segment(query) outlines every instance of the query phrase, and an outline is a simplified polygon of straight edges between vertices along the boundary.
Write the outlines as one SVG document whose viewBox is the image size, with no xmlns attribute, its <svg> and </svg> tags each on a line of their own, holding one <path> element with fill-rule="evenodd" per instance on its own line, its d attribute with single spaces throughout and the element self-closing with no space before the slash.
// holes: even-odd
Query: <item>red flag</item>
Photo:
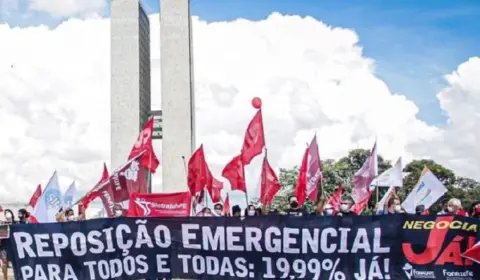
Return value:
<svg viewBox="0 0 480 280">
<path fill-rule="evenodd" d="M 3 212 L 3 208 L 0 204 L 0 212 Z"/>
<path fill-rule="evenodd" d="M 246 192 L 246 186 L 245 179 L 244 166 L 242 161 L 242 157 L 243 156 L 239 155 L 235 157 L 223 168 L 222 175 L 224 177 L 230 182 L 231 186 L 231 190 L 237 190 L 241 191 Z"/>
<path fill-rule="evenodd" d="M 101 179 L 100 179 L 90 192 L 89 191 L 82 200 L 82 204 L 83 204 L 85 209 L 87 209 L 90 202 L 94 200 L 96 198 L 100 196 L 98 190 L 99 187 L 103 184 L 108 181 L 109 175 L 108 170 L 105 163 L 104 162 L 104 167 Z"/>
<path fill-rule="evenodd" d="M 352 197 L 357 204 L 362 201 L 369 196 L 370 189 L 370 185 L 375 177 L 377 169 L 377 160 L 376 143 L 372 150 L 370 156 L 366 160 L 360 169 L 354 174 L 353 183 L 352 193 Z"/>
<path fill-rule="evenodd" d="M 351 211 L 357 214 L 358 215 L 360 215 L 367 206 L 373 192 L 374 191 L 370 191 L 367 195 L 366 197 L 365 197 L 360 201 L 351 206 Z"/>
<path fill-rule="evenodd" d="M 209 171 L 206 163 L 204 154 L 203 145 L 202 145 L 193 153 L 188 162 L 188 169 L 187 182 L 191 195 L 195 196 L 204 189 L 208 182 L 209 178 Z"/>
<path fill-rule="evenodd" d="M 265 146 L 265 141 L 263 124 L 262 113 L 260 108 L 256 114 L 251 121 L 248 126 L 245 134 L 243 146 L 241 151 L 241 155 L 243 164 L 248 165 L 252 160 L 256 156 L 262 153 L 263 149 Z"/>
<path fill-rule="evenodd" d="M 146 181 L 144 169 L 140 165 L 139 159 L 140 155 L 136 158 L 134 158 L 129 161 L 122 167 L 113 174 L 109 179 L 109 185 L 111 185 L 111 189 L 113 194 L 113 201 L 116 203 L 120 203 L 129 200 L 130 193 L 146 193 L 147 191 Z"/>
<path fill-rule="evenodd" d="M 145 194 L 134 193 L 130 195 L 129 204 L 128 216 L 133 217 L 183 217 L 190 216 L 191 206 L 191 196 L 190 192 L 180 192 L 176 193 L 160 193 L 150 194 L 144 193 Z"/>
<path fill-rule="evenodd" d="M 229 196 L 227 192 L 227 194 L 223 205 L 223 215 L 226 216 L 230 215 L 231 213 L 231 209 L 229 200 Z"/>
<path fill-rule="evenodd" d="M 331 205 L 337 212 L 339 209 L 341 200 L 344 188 L 343 185 L 340 185 L 338 189 L 335 192 L 330 198 L 327 202 L 326 204 Z"/>
<path fill-rule="evenodd" d="M 129 160 L 138 156 L 143 153 L 140 163 L 141 167 L 148 169 L 151 173 L 155 173 L 156 170 L 160 163 L 154 152 L 152 144 L 152 140 L 153 122 L 154 122 L 153 117 L 150 117 L 145 125 L 143 129 L 140 133 L 133 147 L 128 158 Z"/>
<path fill-rule="evenodd" d="M 306 149 L 303 157 L 301 166 L 299 172 L 296 185 L 295 188 L 295 195 L 298 199 L 299 206 L 303 205 L 306 199 L 307 179 L 307 174 L 308 154 L 308 149 Z"/>
<path fill-rule="evenodd" d="M 316 135 L 315 135 L 306 151 L 308 154 L 307 183 L 306 190 L 306 194 L 312 202 L 316 202 L 318 197 L 318 184 L 322 177 L 321 163 L 318 146 L 317 142 Z"/>
<path fill-rule="evenodd" d="M 221 191 L 223 188 L 223 183 L 215 178 L 210 174 L 210 181 L 207 185 L 207 190 L 209 193 L 213 203 L 217 203 L 221 201 Z"/>
<path fill-rule="evenodd" d="M 31 198 L 30 199 L 29 205 L 34 209 L 42 193 L 41 185 L 39 184 L 36 189 Z"/>
<path fill-rule="evenodd" d="M 281 186 L 275 173 L 268 161 L 266 156 L 265 156 L 262 167 L 261 182 L 261 187 L 260 202 L 264 205 L 269 205 L 277 193 L 281 188 Z"/>
<path fill-rule="evenodd" d="M 465 251 L 462 255 L 463 257 L 471 260 L 477 263 L 480 263 L 480 241 L 478 241 L 470 248 Z"/>
</svg>

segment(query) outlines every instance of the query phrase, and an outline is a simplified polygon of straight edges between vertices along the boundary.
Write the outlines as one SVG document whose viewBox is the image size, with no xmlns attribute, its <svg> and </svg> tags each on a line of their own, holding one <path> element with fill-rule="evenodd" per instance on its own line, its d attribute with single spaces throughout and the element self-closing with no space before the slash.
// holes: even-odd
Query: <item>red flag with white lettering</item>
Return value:
<svg viewBox="0 0 480 280">
<path fill-rule="evenodd" d="M 142 154 L 140 161 L 140 166 L 148 170 L 152 173 L 156 173 L 155 172 L 160 163 L 153 149 L 152 142 L 152 138 L 153 124 L 154 120 L 151 116 L 138 136 L 136 141 L 132 149 L 128 158 L 129 160 L 138 156 Z"/>
<path fill-rule="evenodd" d="M 191 206 L 191 196 L 190 192 L 180 192 L 176 193 L 162 193 L 146 194 L 134 193 L 130 194 L 128 216 L 131 217 L 185 217 L 190 216 Z"/>
</svg>

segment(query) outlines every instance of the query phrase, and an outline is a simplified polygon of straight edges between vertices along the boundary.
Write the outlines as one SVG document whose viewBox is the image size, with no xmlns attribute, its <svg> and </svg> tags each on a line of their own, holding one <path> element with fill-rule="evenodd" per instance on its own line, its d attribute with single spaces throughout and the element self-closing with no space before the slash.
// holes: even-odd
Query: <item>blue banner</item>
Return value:
<svg viewBox="0 0 480 280">
<path fill-rule="evenodd" d="M 386 216 L 330 217 L 298 217 L 276 216 L 244 218 L 133 218 L 101 219 L 79 222 L 15 225 L 11 227 L 9 258 L 12 262 L 17 280 L 44 279 L 154 279 L 159 278 L 204 279 L 313 279 L 338 280 L 361 279 L 446 279 L 455 280 L 480 279 L 480 266 L 461 257 L 461 253 L 474 244 L 477 238 L 479 224 L 478 220 L 454 216 L 423 216 L 391 215 Z"/>
</svg>

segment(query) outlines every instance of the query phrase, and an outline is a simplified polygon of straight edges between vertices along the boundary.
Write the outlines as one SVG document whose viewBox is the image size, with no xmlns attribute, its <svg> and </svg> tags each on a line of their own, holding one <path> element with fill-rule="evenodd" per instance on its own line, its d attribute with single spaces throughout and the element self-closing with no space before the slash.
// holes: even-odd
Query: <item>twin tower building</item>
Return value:
<svg viewBox="0 0 480 280">
<path fill-rule="evenodd" d="M 111 0 L 111 7 L 111 165 L 112 169 L 116 169 L 124 163 L 139 132 L 148 118 L 152 114 L 151 101 L 151 94 L 161 94 L 161 112 L 157 111 L 157 115 L 161 115 L 162 153 L 160 157 L 163 177 L 163 191 L 168 192 L 183 191 L 187 189 L 184 160 L 189 158 L 195 147 L 195 109 L 193 67 L 192 30 L 191 25 L 190 0 L 160 0 L 160 58 L 161 75 L 152 77 L 151 72 L 150 43 L 150 21 L 139 0 Z M 161 79 L 161 92 L 151 92 L 151 79 Z"/>
</svg>

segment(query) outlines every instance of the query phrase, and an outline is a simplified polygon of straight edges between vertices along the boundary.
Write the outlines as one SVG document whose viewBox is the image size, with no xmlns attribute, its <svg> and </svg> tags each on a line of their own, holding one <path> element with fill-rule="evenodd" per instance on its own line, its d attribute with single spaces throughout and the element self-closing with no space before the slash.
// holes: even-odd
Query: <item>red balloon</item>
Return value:
<svg viewBox="0 0 480 280">
<path fill-rule="evenodd" d="M 261 98 L 257 97 L 254 97 L 252 100 L 252 106 L 256 109 L 260 109 L 262 105 L 262 101 Z"/>
</svg>

